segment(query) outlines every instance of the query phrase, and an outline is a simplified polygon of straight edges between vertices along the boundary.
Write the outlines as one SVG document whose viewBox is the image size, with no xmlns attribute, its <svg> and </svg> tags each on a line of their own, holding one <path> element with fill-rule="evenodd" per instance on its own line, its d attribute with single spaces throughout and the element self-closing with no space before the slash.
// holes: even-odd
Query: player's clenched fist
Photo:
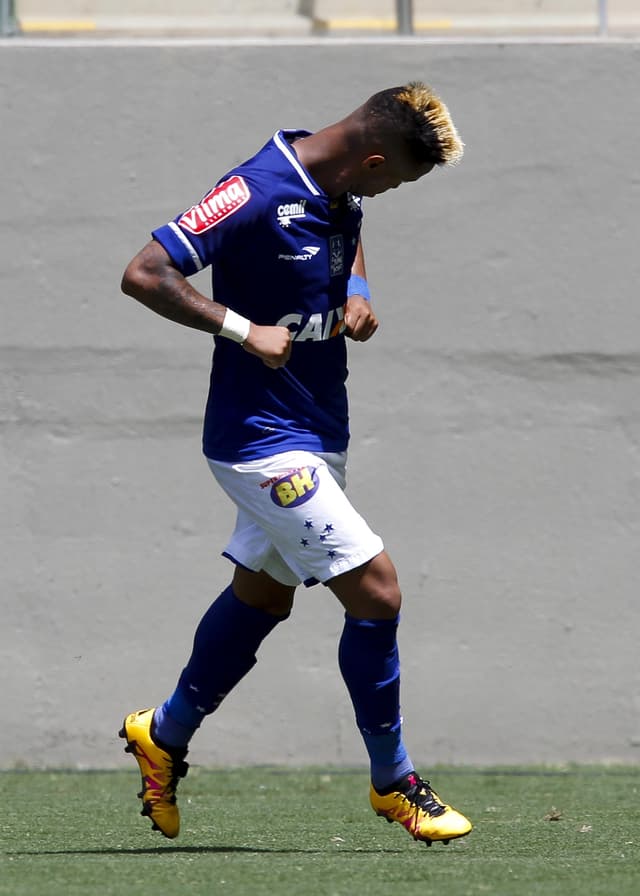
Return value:
<svg viewBox="0 0 640 896">
<path fill-rule="evenodd" d="M 281 326 L 262 326 L 251 323 L 249 334 L 243 345 L 244 349 L 260 358 L 268 367 L 275 368 L 284 366 L 290 358 L 292 343 L 292 333 L 288 328 Z"/>
<path fill-rule="evenodd" d="M 344 321 L 346 330 L 346 335 L 355 341 L 366 341 L 373 336 L 378 327 L 378 321 L 371 308 L 370 302 L 361 296 L 355 294 L 348 297 L 345 309 Z"/>
</svg>

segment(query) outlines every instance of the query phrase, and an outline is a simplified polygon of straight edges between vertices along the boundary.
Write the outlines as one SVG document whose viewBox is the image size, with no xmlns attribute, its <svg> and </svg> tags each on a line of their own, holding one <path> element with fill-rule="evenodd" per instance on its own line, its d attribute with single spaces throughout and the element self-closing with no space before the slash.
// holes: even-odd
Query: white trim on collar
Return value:
<svg viewBox="0 0 640 896">
<path fill-rule="evenodd" d="M 279 130 L 274 135 L 273 139 L 277 146 L 297 172 L 302 180 L 313 195 L 317 196 L 322 194 L 299 161 L 288 143 L 282 136 L 283 132 Z"/>
</svg>

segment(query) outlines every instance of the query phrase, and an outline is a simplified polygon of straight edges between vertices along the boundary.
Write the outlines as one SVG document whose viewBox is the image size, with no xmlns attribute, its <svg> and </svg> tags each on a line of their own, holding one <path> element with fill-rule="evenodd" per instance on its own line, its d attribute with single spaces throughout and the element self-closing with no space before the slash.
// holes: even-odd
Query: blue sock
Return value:
<svg viewBox="0 0 640 896">
<path fill-rule="evenodd" d="M 354 707 L 357 725 L 361 733 L 370 759 L 372 784 L 378 790 L 382 790 L 414 769 L 403 742 L 399 700 L 400 668 L 396 634 L 399 620 L 359 620 L 345 614 L 345 623 L 339 646 L 339 665 Z"/>
<path fill-rule="evenodd" d="M 162 744 L 171 747 L 185 747 L 206 715 L 213 713 L 225 697 L 256 663 L 256 652 L 261 642 L 285 616 L 276 616 L 250 606 L 238 600 L 230 585 L 210 606 L 197 627 L 191 656 L 181 675 L 174 693 L 154 714 L 153 737 Z"/>
</svg>

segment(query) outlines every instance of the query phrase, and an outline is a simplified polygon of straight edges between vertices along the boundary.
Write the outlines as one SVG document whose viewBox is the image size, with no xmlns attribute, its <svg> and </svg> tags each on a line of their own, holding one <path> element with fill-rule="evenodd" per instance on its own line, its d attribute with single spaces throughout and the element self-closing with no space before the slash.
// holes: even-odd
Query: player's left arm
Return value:
<svg viewBox="0 0 640 896">
<path fill-rule="evenodd" d="M 346 330 L 346 335 L 355 341 L 366 341 L 373 336 L 378 327 L 378 321 L 372 309 L 369 297 L 356 292 L 347 297 L 344 319 Z M 360 278 L 366 285 L 366 271 L 362 243 L 359 239 L 355 258 L 351 271 L 351 277 Z"/>
</svg>

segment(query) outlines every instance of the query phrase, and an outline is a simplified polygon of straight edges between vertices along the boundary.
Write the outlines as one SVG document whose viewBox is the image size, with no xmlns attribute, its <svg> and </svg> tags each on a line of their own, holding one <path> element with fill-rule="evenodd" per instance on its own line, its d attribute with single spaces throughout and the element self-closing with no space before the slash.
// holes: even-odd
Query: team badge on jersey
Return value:
<svg viewBox="0 0 640 896">
<path fill-rule="evenodd" d="M 330 235 L 330 276 L 338 276 L 342 274 L 344 269 L 344 243 L 342 234 Z"/>
<path fill-rule="evenodd" d="M 318 489 L 319 481 L 315 467 L 302 467 L 285 475 L 277 480 L 272 486 L 270 494 L 272 500 L 276 505 L 284 508 L 297 506 L 309 500 Z"/>
<path fill-rule="evenodd" d="M 178 222 L 180 227 L 195 235 L 201 235 L 233 214 L 240 208 L 247 203 L 251 196 L 250 190 L 242 177 L 235 175 L 216 187 L 202 199 L 200 203 L 192 207 L 182 215 Z"/>
</svg>

